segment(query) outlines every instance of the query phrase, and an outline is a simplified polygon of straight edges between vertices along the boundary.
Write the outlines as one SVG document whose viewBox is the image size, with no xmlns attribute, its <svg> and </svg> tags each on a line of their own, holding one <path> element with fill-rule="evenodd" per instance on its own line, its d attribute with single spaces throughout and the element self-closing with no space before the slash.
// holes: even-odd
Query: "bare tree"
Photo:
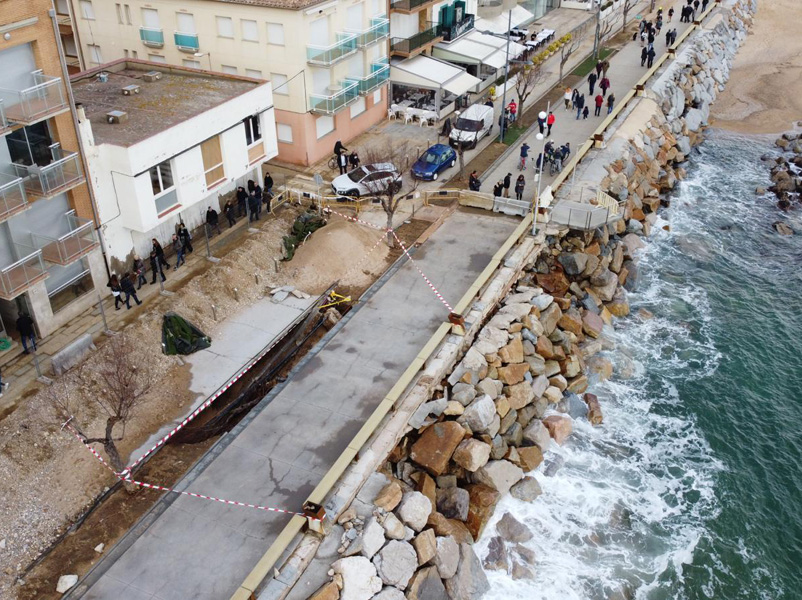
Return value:
<svg viewBox="0 0 802 600">
<path fill-rule="evenodd" d="M 411 178 L 411 189 L 402 195 L 403 181 L 401 174 L 411 165 L 407 165 L 410 150 L 407 143 L 398 144 L 387 138 L 384 142 L 371 146 L 363 153 L 365 168 L 370 169 L 375 166 L 375 171 L 363 183 L 373 197 L 378 198 L 386 215 L 387 243 L 390 248 L 395 247 L 395 237 L 392 232 L 394 215 L 400 205 L 417 187 L 418 183 L 415 178 Z M 389 162 L 399 174 L 396 178 L 388 174 L 392 172 L 388 168 L 384 168 Z"/>
<path fill-rule="evenodd" d="M 560 48 L 559 77 L 559 82 L 562 83 L 564 76 L 564 67 L 569 59 L 579 48 L 584 40 L 587 30 L 585 27 L 579 27 L 570 34 L 570 39 L 564 44 Z"/>
<path fill-rule="evenodd" d="M 516 92 L 519 98 L 519 115 L 523 115 L 524 109 L 524 103 L 534 90 L 536 86 L 544 80 L 546 74 L 541 63 L 536 62 L 531 65 L 526 65 L 519 71 L 515 86 Z"/>
<path fill-rule="evenodd" d="M 622 18 L 622 12 L 619 8 L 615 8 L 604 20 L 601 21 L 598 33 L 597 44 L 600 51 L 602 43 L 615 31 L 617 25 Z"/>
<path fill-rule="evenodd" d="M 101 444 L 113 469 L 120 474 L 126 467 L 115 444 L 124 438 L 126 425 L 136 414 L 152 384 L 152 359 L 136 347 L 130 337 L 123 332 L 108 340 L 91 365 L 86 363 L 60 377 L 44 393 L 62 423 L 70 420 L 69 426 L 88 444 Z M 84 432 L 80 423 L 91 418 L 94 409 L 99 409 L 106 417 L 103 433 L 93 437 Z M 87 392 L 82 390 L 90 376 L 90 371 L 96 371 L 96 389 Z"/>
<path fill-rule="evenodd" d="M 624 0 L 620 6 L 623 17 L 623 21 L 622 30 L 625 30 L 627 25 L 629 12 L 633 8 L 638 4 L 640 0 Z"/>
</svg>

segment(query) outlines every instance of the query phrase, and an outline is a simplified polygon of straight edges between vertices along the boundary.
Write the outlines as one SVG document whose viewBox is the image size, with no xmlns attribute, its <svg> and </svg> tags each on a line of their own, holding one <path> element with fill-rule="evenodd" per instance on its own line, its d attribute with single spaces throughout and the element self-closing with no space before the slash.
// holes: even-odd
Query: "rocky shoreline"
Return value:
<svg viewBox="0 0 802 600">
<path fill-rule="evenodd" d="M 572 432 L 573 419 L 586 419 L 596 426 L 603 424 L 602 408 L 588 386 L 612 376 L 614 366 L 604 353 L 614 348 L 604 331 L 630 312 L 626 293 L 637 285 L 639 273 L 636 255 L 657 221 L 663 193 L 671 191 L 685 173 L 682 166 L 694 146 L 702 141 L 712 102 L 725 85 L 733 57 L 746 35 L 758 1 L 741 0 L 710 30 L 700 32 L 646 94 L 656 109 L 636 134 L 591 159 L 605 170 L 600 186 L 623 204 L 623 219 L 587 233 L 546 225 L 542 247 L 517 268 L 517 280 L 446 379 L 412 417 L 409 430 L 338 521 L 344 530 L 328 583 L 311 596 L 316 600 L 477 600 L 490 589 L 483 569 L 505 570 L 512 579 L 534 579 L 537 557 L 525 545 L 534 535 L 509 512 L 501 517 L 485 556 L 479 558 L 472 548 L 505 493 L 531 503 L 542 493 L 536 479 L 527 474 L 542 465 L 547 476 L 562 465 L 549 451 L 552 444 L 563 444 Z M 624 365 L 618 376 L 628 376 Z"/>
<path fill-rule="evenodd" d="M 777 207 L 783 211 L 789 211 L 802 206 L 802 134 L 795 132 L 787 132 L 775 141 L 775 145 L 783 152 L 780 156 L 764 155 L 761 159 L 770 165 L 772 185 L 767 188 L 756 188 L 756 195 L 765 196 L 768 190 L 777 197 Z M 792 227 L 783 221 L 776 221 L 772 225 L 777 232 L 783 235 L 791 235 L 795 233 Z"/>
</svg>

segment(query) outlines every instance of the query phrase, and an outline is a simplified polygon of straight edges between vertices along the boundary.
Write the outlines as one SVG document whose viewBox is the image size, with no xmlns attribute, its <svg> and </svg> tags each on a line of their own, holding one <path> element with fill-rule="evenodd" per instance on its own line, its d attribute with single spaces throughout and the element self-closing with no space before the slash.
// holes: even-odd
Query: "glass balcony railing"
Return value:
<svg viewBox="0 0 802 600">
<path fill-rule="evenodd" d="M 359 95 L 366 95 L 380 87 L 389 80 L 390 72 L 390 68 L 389 64 L 381 63 L 373 63 L 371 66 L 372 70 L 371 74 L 363 77 L 350 77 L 346 79 L 350 82 L 355 83 L 359 86 Z"/>
<path fill-rule="evenodd" d="M 375 17 L 371 19 L 371 27 L 363 31 L 350 31 L 357 35 L 357 43 L 358 47 L 363 48 L 389 36 L 389 19 L 383 16 L 381 17 Z"/>
<path fill-rule="evenodd" d="M 57 195 L 75 187 L 85 181 L 78 153 L 65 151 L 57 144 L 53 144 L 50 148 L 52 159 L 48 164 L 43 166 L 38 164 L 28 165 L 16 163 L 11 163 L 16 175 L 23 179 L 23 184 L 27 193 L 34 196 L 45 198 Z"/>
<path fill-rule="evenodd" d="M 140 38 L 144 45 L 151 47 L 163 47 L 164 43 L 163 29 L 157 28 L 140 27 L 139 34 L 140 32 Z M 197 35 L 195 41 L 197 45 Z M 176 42 L 177 46 L 178 42 Z"/>
<path fill-rule="evenodd" d="M 416 9 L 432 4 L 434 0 L 399 0 L 391 2 L 391 10 L 395 10 L 406 11 L 410 12 Z"/>
<path fill-rule="evenodd" d="M 191 51 L 195 51 L 199 50 L 199 44 L 198 35 L 195 33 L 190 33 L 174 32 L 174 41 L 179 50 Z"/>
<path fill-rule="evenodd" d="M 11 130 L 11 124 L 6 117 L 4 103 L 1 97 L 0 99 L 0 135 L 3 135 Z"/>
<path fill-rule="evenodd" d="M 0 173 L 0 222 L 5 221 L 20 212 L 28 208 L 29 206 L 22 178 L 8 175 Z"/>
<path fill-rule="evenodd" d="M 25 125 L 30 125 L 70 109 L 63 83 L 61 78 L 44 75 L 41 71 L 35 71 L 30 74 L 29 80 L 30 85 L 22 89 L 12 89 L 0 87 L 0 99 L 4 107 L 5 120 L 9 123 Z"/>
<path fill-rule="evenodd" d="M 358 48 L 358 35 L 351 33 L 337 33 L 338 42 L 326 47 L 307 45 L 307 62 L 311 64 L 323 66 L 329 66 L 356 52 Z"/>
<path fill-rule="evenodd" d="M 391 53 L 409 56 L 421 48 L 442 38 L 442 32 L 439 24 L 434 23 L 430 23 L 428 28 L 408 38 L 391 38 Z"/>
<path fill-rule="evenodd" d="M 452 41 L 456 39 L 474 28 L 474 14 L 468 14 L 460 21 L 449 26 L 441 25 L 444 42 L 445 41 Z"/>
<path fill-rule="evenodd" d="M 74 262 L 94 250 L 98 245 L 95 235 L 93 221 L 77 217 L 72 211 L 65 214 L 69 231 L 58 238 L 54 238 L 33 233 L 34 244 L 40 248 L 43 259 L 50 263 L 65 266 Z"/>
<path fill-rule="evenodd" d="M 331 115 L 337 113 L 357 99 L 360 93 L 358 83 L 354 81 L 344 81 L 341 85 L 341 89 L 330 95 L 326 95 L 310 94 L 310 109 L 314 112 Z"/>
<path fill-rule="evenodd" d="M 45 267 L 40 250 L 25 247 L 17 245 L 18 250 L 25 254 L 21 259 L 5 267 L 0 267 L 0 297 L 7 300 L 11 300 L 23 293 L 36 283 L 42 281 L 48 277 L 48 273 Z"/>
</svg>

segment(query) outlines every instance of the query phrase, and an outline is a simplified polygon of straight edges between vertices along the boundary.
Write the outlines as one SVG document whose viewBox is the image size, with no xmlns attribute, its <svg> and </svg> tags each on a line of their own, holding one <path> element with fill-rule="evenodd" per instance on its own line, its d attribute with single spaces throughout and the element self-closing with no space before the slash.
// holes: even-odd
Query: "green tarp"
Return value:
<svg viewBox="0 0 802 600">
<path fill-rule="evenodd" d="M 326 220 L 319 216 L 316 211 L 310 210 L 298 216 L 293 224 L 291 234 L 283 237 L 283 241 L 285 250 L 285 257 L 283 260 L 288 261 L 292 259 L 297 248 L 306 238 L 309 235 L 326 224 Z"/>
<path fill-rule="evenodd" d="M 182 355 L 187 355 L 201 349 L 208 348 L 211 344 L 211 338 L 205 334 L 192 324 L 180 316 L 175 313 L 169 312 L 164 315 L 163 321 L 162 346 L 164 354 L 171 355 L 181 354 Z"/>
</svg>

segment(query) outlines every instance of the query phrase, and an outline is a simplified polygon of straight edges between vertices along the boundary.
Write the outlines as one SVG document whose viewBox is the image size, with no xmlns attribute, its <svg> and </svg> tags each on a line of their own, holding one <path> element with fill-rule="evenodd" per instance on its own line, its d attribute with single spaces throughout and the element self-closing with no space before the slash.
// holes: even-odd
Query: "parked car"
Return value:
<svg viewBox="0 0 802 600">
<path fill-rule="evenodd" d="M 332 189 L 336 195 L 349 196 L 353 197 L 378 195 L 382 193 L 392 185 L 396 191 L 401 189 L 402 183 L 402 176 L 392 163 L 378 163 L 360 166 L 356 169 L 335 178 L 332 182 Z"/>
<path fill-rule="evenodd" d="M 418 159 L 414 164 L 412 168 L 412 175 L 417 178 L 425 180 L 436 180 L 440 172 L 455 165 L 457 160 L 457 154 L 452 148 L 444 144 L 435 144 L 426 150 Z"/>
<path fill-rule="evenodd" d="M 477 142 L 492 131 L 494 117 L 492 107 L 485 105 L 476 104 L 471 106 L 459 115 L 449 137 L 449 141 L 450 145 L 456 147 L 460 142 L 467 148 L 471 148 L 476 147 Z"/>
</svg>

